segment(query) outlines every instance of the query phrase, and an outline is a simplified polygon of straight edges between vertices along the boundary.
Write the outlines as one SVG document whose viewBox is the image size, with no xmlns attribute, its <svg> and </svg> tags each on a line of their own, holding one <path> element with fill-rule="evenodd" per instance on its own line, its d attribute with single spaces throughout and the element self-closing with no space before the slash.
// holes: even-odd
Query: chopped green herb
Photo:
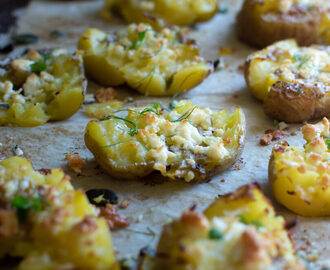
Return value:
<svg viewBox="0 0 330 270">
<path fill-rule="evenodd" d="M 294 58 L 295 62 L 298 62 L 299 63 L 298 66 L 300 68 L 307 63 L 307 61 L 311 58 L 308 56 L 301 56 L 297 54 L 294 54 Z"/>
<path fill-rule="evenodd" d="M 244 224 L 248 224 L 249 223 L 246 216 L 243 214 L 239 214 L 238 217 L 239 217 L 239 221 Z"/>
<path fill-rule="evenodd" d="M 320 135 L 323 136 L 325 139 L 325 143 L 327 146 L 328 150 L 330 150 L 330 136 L 323 134 Z"/>
<path fill-rule="evenodd" d="M 36 212 L 37 212 L 41 211 L 42 207 L 42 203 L 40 199 L 36 199 L 36 198 L 31 199 L 21 196 L 17 196 L 15 197 L 14 197 L 11 203 L 12 206 L 16 208 L 18 218 L 20 222 L 24 222 L 26 220 L 29 210 L 32 209 Z"/>
<path fill-rule="evenodd" d="M 263 226 L 260 220 L 256 219 L 252 220 L 253 221 L 248 221 L 247 217 L 243 214 L 239 214 L 238 217 L 239 217 L 239 221 L 244 224 L 249 225 L 249 224 L 253 225 L 257 228 L 259 229 L 260 227 L 264 227 Z"/>
<path fill-rule="evenodd" d="M 195 107 L 194 107 L 190 110 L 188 110 L 177 119 L 171 122 L 178 122 L 182 121 L 187 120 L 192 113 L 197 107 L 196 105 Z"/>
<path fill-rule="evenodd" d="M 38 61 L 40 62 L 36 62 L 30 65 L 31 71 L 35 73 L 39 73 L 43 71 L 46 71 L 47 67 L 45 62 L 43 61 Z"/>
<path fill-rule="evenodd" d="M 274 122 L 273 122 L 275 127 L 278 128 L 279 128 L 279 121 L 278 120 L 274 120 Z"/>
<path fill-rule="evenodd" d="M 132 44 L 129 48 L 130 49 L 134 49 L 141 45 L 144 39 L 146 34 L 146 30 L 144 31 L 142 31 L 138 33 L 138 40 Z"/>
<path fill-rule="evenodd" d="M 215 240 L 219 240 L 223 238 L 223 234 L 218 230 L 214 228 L 212 228 L 211 230 L 210 228 L 209 235 L 209 239 Z"/>
<path fill-rule="evenodd" d="M 33 34 L 16 34 L 11 37 L 11 40 L 16 44 L 26 44 L 37 43 L 39 40 L 38 36 L 37 36 Z"/>
<path fill-rule="evenodd" d="M 138 129 L 137 125 L 133 122 L 127 119 L 113 115 L 108 115 L 110 116 L 105 117 L 99 120 L 102 121 L 103 121 L 111 119 L 111 118 L 121 120 L 125 122 L 127 124 L 131 126 L 129 132 L 128 132 L 130 136 L 133 136 L 137 134 L 138 133 Z"/>
<path fill-rule="evenodd" d="M 218 12 L 218 13 L 223 14 L 227 14 L 229 10 L 229 8 L 230 7 L 226 6 L 223 5 L 219 7 Z"/>
</svg>

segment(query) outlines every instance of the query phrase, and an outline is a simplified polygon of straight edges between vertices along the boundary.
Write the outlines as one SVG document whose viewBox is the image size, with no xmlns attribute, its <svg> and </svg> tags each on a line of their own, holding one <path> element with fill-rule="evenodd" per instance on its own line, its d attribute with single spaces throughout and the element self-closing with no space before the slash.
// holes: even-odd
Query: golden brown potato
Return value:
<svg viewBox="0 0 330 270">
<path fill-rule="evenodd" d="M 330 8 L 328 0 L 309 0 L 305 1 L 301 0 L 265 0 L 261 1 L 249 0 L 245 0 L 242 8 L 237 17 L 237 34 L 240 40 L 250 45 L 261 49 L 277 41 L 290 38 L 297 40 L 298 44 L 302 46 L 306 46 L 317 43 L 323 40 L 327 42 L 327 32 L 330 28 L 330 22 L 328 19 L 330 12 Z"/>
<path fill-rule="evenodd" d="M 248 88 L 256 98 L 263 100 L 265 113 L 271 118 L 287 122 L 300 122 L 319 118 L 325 116 L 330 116 L 330 79 L 329 75 L 330 71 L 330 47 L 312 46 L 314 47 L 298 47 L 294 40 L 285 40 L 276 43 L 252 54 L 247 58 L 245 66 L 245 77 Z"/>
<path fill-rule="evenodd" d="M 101 14 L 105 19 L 109 19 L 112 17 L 112 13 L 119 13 L 128 23 L 137 22 L 150 22 L 150 15 L 164 20 L 167 22 L 177 25 L 189 25 L 194 23 L 211 19 L 216 13 L 218 9 L 218 0 L 179 0 L 181 1 L 173 0 L 148 0 L 144 1 L 132 0 L 105 0 L 104 8 L 101 10 Z M 145 16 L 146 12 L 149 15 Z"/>
<path fill-rule="evenodd" d="M 273 207 L 263 195 L 258 184 L 252 184 L 241 187 L 233 193 L 222 196 L 207 208 L 203 214 L 190 210 L 185 211 L 179 219 L 165 225 L 158 244 L 155 256 L 143 261 L 141 270 L 161 270 L 165 269 L 182 270 L 186 269 L 195 270 L 254 270 L 277 269 L 290 269 L 301 270 L 305 268 L 296 255 L 288 234 L 284 228 L 284 219 L 276 215 Z"/>
<path fill-rule="evenodd" d="M 97 211 L 89 202 L 83 190 L 74 190 L 70 182 L 69 176 L 65 175 L 61 169 L 42 170 L 38 171 L 34 170 L 29 160 L 19 157 L 13 157 L 0 161 L 0 260 L 6 256 L 11 256 L 22 259 L 18 267 L 19 270 L 73 269 L 90 270 L 118 270 L 119 266 L 112 246 L 110 233 L 106 221 L 102 218 L 97 217 Z"/>
<path fill-rule="evenodd" d="M 186 100 L 178 102 L 174 109 L 166 113 L 162 107 L 157 103 L 150 107 L 125 109 L 129 115 L 121 117 L 116 113 L 98 121 L 90 121 L 87 126 L 85 134 L 85 144 L 94 155 L 98 163 L 111 175 L 119 179 L 128 179 L 141 178 L 156 170 L 164 176 L 174 180 L 196 181 L 200 180 L 205 181 L 209 180 L 211 176 L 231 165 L 242 151 L 245 138 L 245 119 L 242 110 L 236 107 L 231 114 L 225 110 L 214 112 L 208 108 L 201 109 Z"/>
<path fill-rule="evenodd" d="M 82 61 L 82 57 L 78 54 L 71 55 L 63 49 L 49 51 L 40 51 L 30 50 L 24 55 L 15 59 L 9 59 L 0 64 L 0 126 L 5 125 L 12 124 L 20 126 L 36 126 L 41 125 L 51 120 L 63 120 L 74 114 L 80 107 L 83 100 L 87 83 L 84 74 Z"/>
<path fill-rule="evenodd" d="M 330 125 L 328 119 L 324 118 L 321 122 L 315 125 L 308 124 L 304 126 L 302 130 L 304 137 L 307 142 L 303 148 L 297 147 L 291 147 L 285 142 L 275 146 L 269 164 L 269 180 L 272 187 L 273 193 L 278 202 L 297 214 L 305 216 L 319 216 L 330 215 L 330 130 L 329 132 Z"/>
<path fill-rule="evenodd" d="M 144 24 L 131 24 L 127 28 L 113 35 L 109 35 L 97 29 L 89 29 L 82 34 L 77 47 L 84 52 L 84 62 L 86 73 L 100 84 L 113 86 L 120 85 L 125 83 L 134 89 L 145 95 L 160 96 L 169 96 L 187 91 L 201 83 L 213 70 L 213 65 L 212 65 L 199 56 L 199 48 L 194 41 L 185 39 L 177 28 L 170 29 L 166 27 L 159 31 L 154 30 L 150 25 Z"/>
</svg>

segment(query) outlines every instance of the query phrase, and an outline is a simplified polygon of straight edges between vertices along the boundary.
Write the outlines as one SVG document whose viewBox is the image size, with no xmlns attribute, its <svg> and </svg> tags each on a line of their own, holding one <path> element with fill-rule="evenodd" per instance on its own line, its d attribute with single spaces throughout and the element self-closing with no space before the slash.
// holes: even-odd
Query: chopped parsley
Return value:
<svg viewBox="0 0 330 270">
<path fill-rule="evenodd" d="M 209 239 L 216 240 L 221 240 L 223 238 L 223 234 L 218 230 L 215 228 L 211 228 L 209 232 Z"/>
<path fill-rule="evenodd" d="M 224 5 L 221 5 L 218 10 L 218 13 L 223 14 L 227 14 L 229 11 L 229 7 Z"/>
<path fill-rule="evenodd" d="M 274 120 L 274 122 L 273 123 L 276 128 L 279 128 L 279 121 L 278 120 Z"/>
<path fill-rule="evenodd" d="M 239 221 L 244 224 L 247 225 L 252 224 L 250 225 L 254 225 L 258 230 L 261 227 L 263 227 L 263 225 L 260 220 L 256 219 L 252 220 L 253 221 L 248 221 L 247 217 L 243 214 L 239 214 L 238 217 L 239 217 Z"/>
<path fill-rule="evenodd" d="M 323 136 L 325 139 L 325 143 L 327 146 L 328 150 L 330 150 L 330 136 L 323 134 L 320 135 Z"/>
<path fill-rule="evenodd" d="M 297 54 L 294 54 L 294 58 L 295 62 L 299 63 L 298 66 L 300 68 L 304 66 L 308 61 L 311 58 L 308 56 L 301 56 Z"/>
<path fill-rule="evenodd" d="M 35 210 L 33 211 L 37 212 L 41 211 L 42 207 L 42 202 L 40 199 L 34 198 L 31 199 L 26 197 L 21 196 L 17 196 L 15 197 L 14 197 L 11 203 L 11 205 L 15 208 L 16 208 L 18 218 L 20 223 L 26 221 L 27 217 L 28 214 L 30 210 Z"/>
<path fill-rule="evenodd" d="M 130 50 L 133 49 L 134 49 L 140 46 L 142 43 L 145 37 L 147 30 L 143 31 L 142 31 L 138 33 L 138 40 L 132 44 L 129 48 Z"/>
<path fill-rule="evenodd" d="M 46 71 L 47 67 L 45 62 L 43 61 L 39 61 L 37 62 L 36 62 L 30 65 L 31 71 L 35 73 L 39 73 L 43 71 Z"/>
</svg>

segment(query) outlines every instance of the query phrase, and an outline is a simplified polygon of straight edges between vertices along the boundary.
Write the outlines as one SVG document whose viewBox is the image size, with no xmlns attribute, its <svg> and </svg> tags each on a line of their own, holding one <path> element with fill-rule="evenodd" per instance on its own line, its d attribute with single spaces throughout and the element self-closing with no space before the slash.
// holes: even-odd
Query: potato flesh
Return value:
<svg viewBox="0 0 330 270">
<path fill-rule="evenodd" d="M 185 211 L 181 218 L 165 226 L 158 245 L 155 257 L 152 261 L 151 267 L 142 269 L 200 269 L 207 270 L 212 269 L 251 270 L 266 269 L 277 261 L 282 261 L 283 265 L 292 269 L 304 269 L 295 256 L 293 247 L 284 228 L 284 218 L 276 217 L 274 209 L 256 185 L 252 184 L 240 188 L 232 194 L 225 195 L 216 200 L 202 215 L 192 211 Z M 211 239 L 210 234 L 211 229 L 218 231 L 223 236 L 219 239 Z M 242 215 L 247 219 L 242 223 Z M 258 222 L 260 227 L 253 226 Z M 254 244 L 248 241 L 253 239 Z"/>
<path fill-rule="evenodd" d="M 273 150 L 273 155 L 270 163 L 269 176 L 275 198 L 282 204 L 295 213 L 305 216 L 319 216 L 330 215 L 330 209 L 329 204 L 330 192 L 329 188 L 330 182 L 330 153 L 326 143 L 329 135 L 329 122 L 325 117 L 321 122 L 316 125 L 307 125 L 303 127 L 303 134 L 307 142 L 303 149 L 296 147 L 290 147 L 285 144 L 276 146 Z"/>
<path fill-rule="evenodd" d="M 96 217 L 95 212 L 83 191 L 79 190 L 75 191 L 69 181 L 69 177 L 64 175 L 63 171 L 59 169 L 53 169 L 45 175 L 33 170 L 31 163 L 26 159 L 19 157 L 11 157 L 0 162 L 1 205 L 5 208 L 0 211 L 17 211 L 11 205 L 13 198 L 19 196 L 31 199 L 38 199 L 42 198 L 47 202 L 40 211 L 30 211 L 25 222 L 19 228 L 26 233 L 22 234 L 17 231 L 9 235 L 0 237 L 0 259 L 7 255 L 24 258 L 17 269 L 58 269 L 69 264 L 74 268 L 85 269 L 117 269 L 115 256 L 112 248 L 110 232 L 104 220 Z"/>
<path fill-rule="evenodd" d="M 247 60 L 246 73 L 246 78 L 248 86 L 255 97 L 261 100 L 265 99 L 271 87 L 275 82 L 280 81 L 291 82 L 291 83 L 316 85 L 324 89 L 324 91 L 328 94 L 330 87 L 330 81 L 329 77 L 330 67 L 330 47 L 298 47 L 294 40 L 284 40 L 276 43 L 268 47 L 249 56 Z"/>
<path fill-rule="evenodd" d="M 237 153 L 243 145 L 245 125 L 243 112 L 237 107 L 230 115 L 227 111 L 213 112 L 208 108 L 204 109 L 192 105 L 189 101 L 182 101 L 177 104 L 176 108 L 168 113 L 157 116 L 154 112 L 140 114 L 144 109 L 152 109 L 152 107 L 130 109 L 126 119 L 136 124 L 138 131 L 136 135 L 130 136 L 129 131 L 130 125 L 119 119 L 111 119 L 99 122 L 91 121 L 87 126 L 85 134 L 85 141 L 87 146 L 95 156 L 98 162 L 112 175 L 119 178 L 139 178 L 150 174 L 153 170 L 160 171 L 162 175 L 174 179 L 183 179 L 187 181 L 204 180 L 217 169 L 233 162 Z M 186 118 L 182 121 L 176 121 L 181 118 Z"/>
<path fill-rule="evenodd" d="M 89 29 L 81 35 L 78 45 L 79 49 L 84 51 L 84 56 L 85 68 L 88 75 L 101 84 L 114 86 L 126 83 L 133 88 L 145 95 L 161 96 L 168 95 L 172 95 L 178 92 L 182 93 L 189 90 L 199 84 L 212 70 L 209 64 L 199 57 L 199 50 L 197 46 L 188 42 L 180 40 L 178 30 L 172 30 L 165 28 L 157 32 L 150 26 L 146 24 L 130 24 L 126 30 L 120 31 L 114 36 L 109 36 L 100 30 L 94 29 Z"/>
<path fill-rule="evenodd" d="M 111 18 L 113 11 L 118 11 L 124 18 L 128 22 L 149 22 L 148 17 L 143 15 L 145 12 L 162 19 L 170 23 L 177 25 L 187 25 L 202 21 L 206 21 L 213 17 L 216 12 L 217 12 L 218 4 L 216 0 L 179 0 L 181 1 L 173 0 L 150 0 L 146 1 L 128 0 L 105 0 L 105 3 L 101 13 L 106 19 Z"/>
<path fill-rule="evenodd" d="M 0 78 L 0 103 L 7 104 L 8 108 L 0 107 L 0 125 L 14 124 L 20 126 L 36 126 L 41 125 L 50 120 L 63 120 L 69 117 L 78 110 L 84 98 L 85 87 L 85 80 L 82 65 L 82 59 L 79 55 L 71 56 L 67 52 L 60 50 L 56 50 L 43 55 L 35 51 L 29 51 L 26 55 L 11 61 L 8 71 L 4 69 Z M 46 65 L 40 69 L 33 72 L 33 65 Z"/>
<path fill-rule="evenodd" d="M 83 107 L 85 110 L 85 112 L 89 117 L 98 119 L 103 118 L 112 113 L 122 108 L 124 103 L 118 100 L 112 100 L 107 102 L 92 104 L 88 105 L 84 105 Z"/>
</svg>

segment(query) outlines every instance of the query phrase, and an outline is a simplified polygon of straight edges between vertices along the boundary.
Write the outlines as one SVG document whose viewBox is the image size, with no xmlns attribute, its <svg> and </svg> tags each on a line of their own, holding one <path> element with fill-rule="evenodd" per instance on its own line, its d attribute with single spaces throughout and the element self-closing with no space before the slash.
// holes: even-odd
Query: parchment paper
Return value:
<svg viewBox="0 0 330 270">
<path fill-rule="evenodd" d="M 187 184 L 176 181 L 170 182 L 155 181 L 151 184 L 144 181 L 122 181 L 112 179 L 99 168 L 92 155 L 85 147 L 83 137 L 86 124 L 89 120 L 81 110 L 69 119 L 61 122 L 49 123 L 39 127 L 28 128 L 10 127 L 0 127 L 0 158 L 13 156 L 12 148 L 17 144 L 24 152 L 24 156 L 30 159 L 36 168 L 48 168 L 61 167 L 71 176 L 74 187 L 86 190 L 92 188 L 107 188 L 117 192 L 120 201 L 126 198 L 131 198 L 132 202 L 127 209 L 119 211 L 128 217 L 131 222 L 129 230 L 112 231 L 114 245 L 119 258 L 137 255 L 140 249 L 148 245 L 155 246 L 163 224 L 174 218 L 180 217 L 182 211 L 197 202 L 199 212 L 205 209 L 218 195 L 233 191 L 239 186 L 255 181 L 261 184 L 265 192 L 275 204 L 277 212 L 290 221 L 296 216 L 275 203 L 269 190 L 267 170 L 270 155 L 273 144 L 265 147 L 259 145 L 259 139 L 267 129 L 274 128 L 273 122 L 264 115 L 261 103 L 255 100 L 247 90 L 240 66 L 252 49 L 237 41 L 234 32 L 235 15 L 240 7 L 242 0 L 225 0 L 220 2 L 230 8 L 228 14 L 217 14 L 211 21 L 197 25 L 197 30 L 192 30 L 191 36 L 197 39 L 201 47 L 201 54 L 210 61 L 218 58 L 218 48 L 233 48 L 233 54 L 223 57 L 224 68 L 210 75 L 203 83 L 180 98 L 187 98 L 199 106 L 208 106 L 213 109 L 218 110 L 225 108 L 231 109 L 238 105 L 242 107 L 246 115 L 247 127 L 247 140 L 241 159 L 228 171 L 214 177 L 211 182 L 203 184 Z M 31 32 L 39 36 L 41 41 L 29 48 L 66 47 L 71 50 L 75 50 L 79 34 L 89 27 L 97 27 L 109 32 L 124 27 L 124 22 L 117 18 L 111 23 L 102 21 L 98 13 L 103 1 L 33 1 L 18 22 L 17 33 Z M 307 218 L 299 217 L 300 223 L 296 228 L 297 246 L 306 249 L 303 255 L 310 259 L 316 254 L 317 262 L 311 262 L 312 269 L 319 269 L 330 265 L 330 218 Z M 86 162 L 86 166 L 79 175 L 66 166 L 65 153 L 79 153 Z M 151 99 L 140 96 L 133 91 L 123 88 L 116 88 L 122 99 L 129 96 L 142 103 L 155 101 L 167 104 L 168 98 Z M 297 136 L 290 136 L 285 139 L 292 145 L 303 145 L 300 130 L 301 125 L 290 125 L 290 131 L 298 131 Z M 54 30 L 62 30 L 67 32 L 67 36 L 59 38 L 51 38 L 49 33 Z M 99 86 L 90 81 L 87 93 L 93 93 Z M 142 234 L 150 228 L 157 236 Z"/>
</svg>

